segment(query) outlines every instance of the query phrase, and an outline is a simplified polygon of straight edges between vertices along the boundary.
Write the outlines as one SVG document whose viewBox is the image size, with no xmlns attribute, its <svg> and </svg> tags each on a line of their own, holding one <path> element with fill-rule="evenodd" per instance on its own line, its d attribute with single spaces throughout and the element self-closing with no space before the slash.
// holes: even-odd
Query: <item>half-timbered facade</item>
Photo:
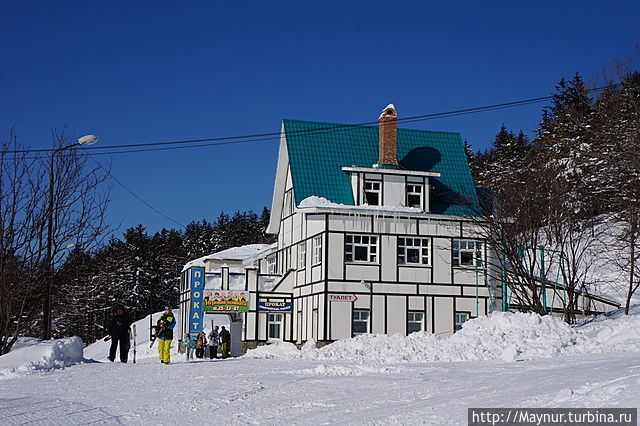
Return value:
<svg viewBox="0 0 640 426">
<path fill-rule="evenodd" d="M 348 125 L 290 120 L 283 120 L 268 232 L 277 235 L 277 243 L 242 259 L 242 263 L 232 266 L 241 281 L 230 283 L 229 264 L 220 259 L 204 271 L 207 276 L 220 276 L 204 290 L 243 288 L 249 295 L 247 311 L 230 315 L 234 321 L 239 322 L 243 349 L 276 339 L 302 344 L 311 339 L 322 344 L 364 333 L 406 334 L 421 330 L 438 334 L 452 334 L 467 320 L 503 307 L 501 284 L 490 280 L 486 265 L 495 263 L 491 250 L 479 234 L 480 206 L 459 134 L 396 128 L 396 107 L 390 105 L 381 112 L 377 126 Z M 186 267 L 181 301 L 184 309 L 189 307 L 189 275 Z"/>
</svg>

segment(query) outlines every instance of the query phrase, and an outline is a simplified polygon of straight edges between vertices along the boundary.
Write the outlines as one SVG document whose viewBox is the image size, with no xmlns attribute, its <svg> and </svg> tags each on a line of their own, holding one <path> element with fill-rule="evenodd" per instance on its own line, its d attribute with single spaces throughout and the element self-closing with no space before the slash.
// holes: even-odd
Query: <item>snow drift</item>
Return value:
<svg viewBox="0 0 640 426">
<path fill-rule="evenodd" d="M 18 348 L 0 357 L 0 379 L 7 378 L 35 371 L 43 371 L 66 367 L 83 361 L 83 341 L 77 336 L 75 337 L 45 341 L 34 339 L 28 339 L 28 344 Z"/>
<path fill-rule="evenodd" d="M 571 327 L 558 318 L 530 313 L 510 313 L 496 312 L 489 316 L 481 317 L 467 322 L 461 331 L 451 336 L 443 337 L 424 332 L 413 333 L 408 336 L 397 335 L 361 335 L 354 338 L 340 340 L 317 350 L 309 344 L 299 350 L 292 344 L 284 342 L 257 348 L 247 352 L 246 357 L 263 358 L 321 360 L 339 360 L 394 363 L 407 362 L 461 361 L 472 360 L 498 360 L 511 361 L 554 357 L 564 355 L 611 352 L 616 351 L 640 351 L 640 305 L 633 308 L 632 315 L 626 316 L 619 311 L 593 318 L 582 324 Z"/>
</svg>

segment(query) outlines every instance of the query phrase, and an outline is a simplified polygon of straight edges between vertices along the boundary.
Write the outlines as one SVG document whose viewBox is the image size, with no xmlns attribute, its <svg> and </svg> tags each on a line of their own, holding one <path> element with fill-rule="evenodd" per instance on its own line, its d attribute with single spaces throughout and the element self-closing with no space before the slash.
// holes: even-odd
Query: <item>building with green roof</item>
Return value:
<svg viewBox="0 0 640 426">
<path fill-rule="evenodd" d="M 377 126 L 368 126 L 289 120 L 282 122 L 270 221 L 267 232 L 277 235 L 277 243 L 270 246 L 236 248 L 233 254 L 223 252 L 190 262 L 185 266 L 180 294 L 181 308 L 192 317 L 214 312 L 200 310 L 192 299 L 201 289 L 189 284 L 189 275 L 205 271 L 205 304 L 219 297 L 230 301 L 216 312 L 228 313 L 233 336 L 232 349 L 240 342 L 243 350 L 276 340 L 282 340 L 301 345 L 312 339 L 320 345 L 366 333 L 389 334 L 423 331 L 440 335 L 453 334 L 467 319 L 485 315 L 502 306 L 502 286 L 490 277 L 501 276 L 494 267 L 499 264 L 483 236 L 483 218 L 460 135 L 456 133 L 398 129 L 395 106 L 389 105 L 380 114 Z M 490 274 L 487 265 L 494 265 Z"/>
<path fill-rule="evenodd" d="M 467 319 L 486 314 L 499 305 L 487 277 L 485 266 L 489 252 L 477 229 L 479 203 L 459 133 L 397 128 L 397 115 L 394 105 L 388 105 L 380 114 L 377 126 L 353 125 L 283 119 L 272 203 L 271 219 L 267 231 L 278 235 L 277 244 L 256 260 L 257 276 L 276 276 L 272 286 L 255 284 L 258 301 L 290 301 L 291 312 L 263 312 L 258 308 L 248 314 L 248 323 L 257 325 L 247 328 L 246 339 L 261 342 L 276 338 L 298 343 L 313 339 L 321 344 L 363 333 L 409 333 L 420 330 L 436 333 L 452 333 Z"/>
</svg>

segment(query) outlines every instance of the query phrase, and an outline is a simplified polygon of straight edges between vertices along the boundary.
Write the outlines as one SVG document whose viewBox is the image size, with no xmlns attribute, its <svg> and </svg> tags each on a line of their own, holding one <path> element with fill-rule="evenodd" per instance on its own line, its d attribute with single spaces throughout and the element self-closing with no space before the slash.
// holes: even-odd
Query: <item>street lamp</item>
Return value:
<svg viewBox="0 0 640 426">
<path fill-rule="evenodd" d="M 54 262 L 52 254 L 53 234 L 53 218 L 54 196 L 54 177 L 55 155 L 63 150 L 77 146 L 87 146 L 96 143 L 99 138 L 95 135 L 85 135 L 77 139 L 76 143 L 54 149 L 51 153 L 50 161 L 49 180 L 49 194 L 47 214 L 47 235 L 46 258 L 46 263 L 49 269 L 47 278 L 47 282 L 44 300 L 43 319 L 43 340 L 49 340 L 52 336 L 52 300 L 54 269 Z"/>
</svg>

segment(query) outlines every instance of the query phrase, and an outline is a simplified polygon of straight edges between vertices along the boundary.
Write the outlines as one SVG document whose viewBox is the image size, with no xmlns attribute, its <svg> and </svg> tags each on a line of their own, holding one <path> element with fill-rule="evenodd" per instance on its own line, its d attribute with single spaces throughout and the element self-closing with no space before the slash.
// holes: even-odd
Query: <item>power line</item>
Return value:
<svg viewBox="0 0 640 426">
<path fill-rule="evenodd" d="M 194 148 L 274 140 L 280 139 L 280 132 L 272 132 L 249 135 L 167 141 L 159 142 L 83 147 L 87 151 L 84 155 L 89 155 L 88 150 L 99 150 L 96 155 L 105 155 L 140 152 L 158 151 L 175 149 Z M 406 123 L 458 116 L 539 103 L 553 99 L 554 95 L 533 98 L 509 102 L 485 106 L 469 108 L 437 113 L 419 115 L 396 119 L 398 123 Z M 350 129 L 354 126 L 362 126 L 376 124 L 377 120 L 353 124 L 343 124 L 320 129 L 309 129 L 287 132 L 287 134 L 308 133 L 325 133 Z M 31 150 L 14 150 L 0 151 L 1 154 L 35 153 L 40 152 L 51 153 L 52 149 L 35 149 Z M 589 92 L 597 92 L 620 86 L 620 83 L 586 90 Z M 112 151 L 103 151 L 110 149 L 135 148 L 138 147 L 143 149 Z M 143 147 L 161 147 L 165 148 L 142 148 Z M 180 145 L 171 148 L 167 145 Z"/>
<path fill-rule="evenodd" d="M 111 173 L 111 171 L 104 167 L 99 161 L 92 157 L 91 152 L 86 154 L 106 173 L 116 182 L 124 189 L 141 202 L 148 207 L 154 211 L 168 220 L 175 223 L 184 228 L 187 226 L 183 224 L 167 215 L 150 204 L 129 188 Z M 81 146 L 82 149 L 86 149 L 85 147 Z"/>
</svg>

